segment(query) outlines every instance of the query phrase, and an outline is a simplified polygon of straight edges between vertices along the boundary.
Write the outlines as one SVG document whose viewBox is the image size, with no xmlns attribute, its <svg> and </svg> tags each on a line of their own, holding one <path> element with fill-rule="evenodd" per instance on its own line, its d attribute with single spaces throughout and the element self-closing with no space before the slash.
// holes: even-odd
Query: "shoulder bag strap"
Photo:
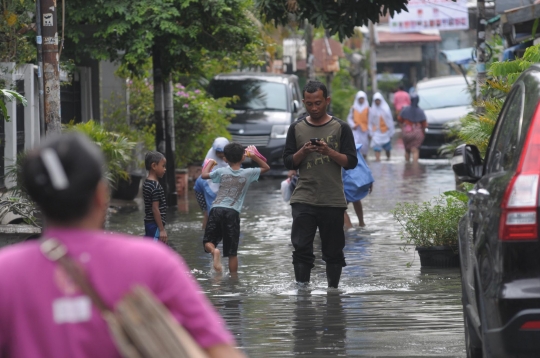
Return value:
<svg viewBox="0 0 540 358">
<path fill-rule="evenodd" d="M 85 293 L 90 298 L 93 303 L 99 310 L 101 314 L 110 313 L 111 311 L 89 281 L 82 267 L 75 261 L 67 255 L 67 250 L 66 246 L 56 239 L 52 238 L 41 240 L 40 248 L 45 257 L 54 262 L 58 262 L 78 286 L 84 294 Z"/>
</svg>

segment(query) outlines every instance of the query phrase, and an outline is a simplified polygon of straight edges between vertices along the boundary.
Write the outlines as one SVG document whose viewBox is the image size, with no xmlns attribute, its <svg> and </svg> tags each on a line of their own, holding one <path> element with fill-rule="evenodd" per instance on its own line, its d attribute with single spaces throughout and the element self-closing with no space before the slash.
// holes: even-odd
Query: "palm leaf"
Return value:
<svg viewBox="0 0 540 358">
<path fill-rule="evenodd" d="M 27 105 L 27 101 L 26 98 L 17 92 L 12 90 L 4 89 L 0 89 L 0 111 L 5 120 L 9 122 L 9 118 L 7 109 L 6 102 L 16 101 L 16 100 L 20 101 L 25 107 Z"/>
</svg>

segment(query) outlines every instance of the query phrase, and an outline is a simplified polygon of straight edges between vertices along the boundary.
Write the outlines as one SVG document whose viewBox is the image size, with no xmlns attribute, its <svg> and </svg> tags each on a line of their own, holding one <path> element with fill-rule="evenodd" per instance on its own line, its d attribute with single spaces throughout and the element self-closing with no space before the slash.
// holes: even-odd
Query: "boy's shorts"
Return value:
<svg viewBox="0 0 540 358">
<path fill-rule="evenodd" d="M 233 209 L 219 207 L 211 208 L 203 240 L 203 248 L 206 243 L 211 242 L 216 248 L 220 242 L 223 241 L 223 257 L 233 256 L 237 256 L 240 233 L 240 217 L 238 212 Z"/>
<path fill-rule="evenodd" d="M 145 223 L 145 237 L 151 238 L 155 241 L 159 241 L 160 230 L 155 222 L 151 222 L 149 223 Z"/>
<path fill-rule="evenodd" d="M 382 152 L 383 150 L 387 151 L 391 151 L 392 148 L 391 143 L 390 141 L 381 146 L 377 145 L 374 146 L 373 149 L 376 152 Z"/>
</svg>

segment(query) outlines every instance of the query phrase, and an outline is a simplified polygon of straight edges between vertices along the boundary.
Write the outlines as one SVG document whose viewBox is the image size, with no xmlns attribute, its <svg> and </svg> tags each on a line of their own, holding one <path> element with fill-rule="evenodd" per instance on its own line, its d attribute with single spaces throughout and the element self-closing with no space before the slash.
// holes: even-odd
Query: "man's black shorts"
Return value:
<svg viewBox="0 0 540 358">
<path fill-rule="evenodd" d="M 203 240 L 203 245 L 209 242 L 213 243 L 216 248 L 223 239 L 223 256 L 237 256 L 240 232 L 240 218 L 239 214 L 236 210 L 227 208 L 217 207 L 211 209 Z"/>
</svg>

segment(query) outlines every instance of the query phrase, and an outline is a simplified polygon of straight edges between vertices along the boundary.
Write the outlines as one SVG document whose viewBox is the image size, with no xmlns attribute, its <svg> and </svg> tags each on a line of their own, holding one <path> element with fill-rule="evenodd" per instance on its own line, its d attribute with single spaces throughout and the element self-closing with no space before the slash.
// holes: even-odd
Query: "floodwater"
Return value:
<svg viewBox="0 0 540 358">
<path fill-rule="evenodd" d="M 238 278 L 231 278 L 226 269 L 218 274 L 211 269 L 211 257 L 203 252 L 201 222 L 202 216 L 192 191 L 187 203 L 181 203 L 179 210 L 168 215 L 167 229 L 171 246 L 183 256 L 203 290 L 224 318 L 242 350 L 251 357 L 465 357 L 460 289 L 460 274 L 458 269 L 421 269 L 417 253 L 413 250 L 402 252 L 399 229 L 390 212 L 400 201 L 422 201 L 454 188 L 454 178 L 448 162 L 443 160 L 420 161 L 419 165 L 405 164 L 401 141 L 397 141 L 392 160 L 375 163 L 371 157 L 369 164 L 376 180 L 373 193 L 363 200 L 366 228 L 347 232 L 345 254 L 348 266 L 344 268 L 340 288 L 328 290 L 320 250 L 320 241 L 316 240 L 316 266 L 312 272 L 312 283 L 307 287 L 298 289 L 294 281 L 290 242 L 291 212 L 289 205 L 282 201 L 279 190 L 281 179 L 263 179 L 251 186 L 245 201 L 242 215 Z M 142 206 L 140 202 L 137 210 L 120 209 L 109 218 L 108 229 L 142 235 Z M 358 222 L 351 205 L 348 211 L 354 224 Z M 412 268 L 405 267 L 412 260 Z"/>
</svg>

